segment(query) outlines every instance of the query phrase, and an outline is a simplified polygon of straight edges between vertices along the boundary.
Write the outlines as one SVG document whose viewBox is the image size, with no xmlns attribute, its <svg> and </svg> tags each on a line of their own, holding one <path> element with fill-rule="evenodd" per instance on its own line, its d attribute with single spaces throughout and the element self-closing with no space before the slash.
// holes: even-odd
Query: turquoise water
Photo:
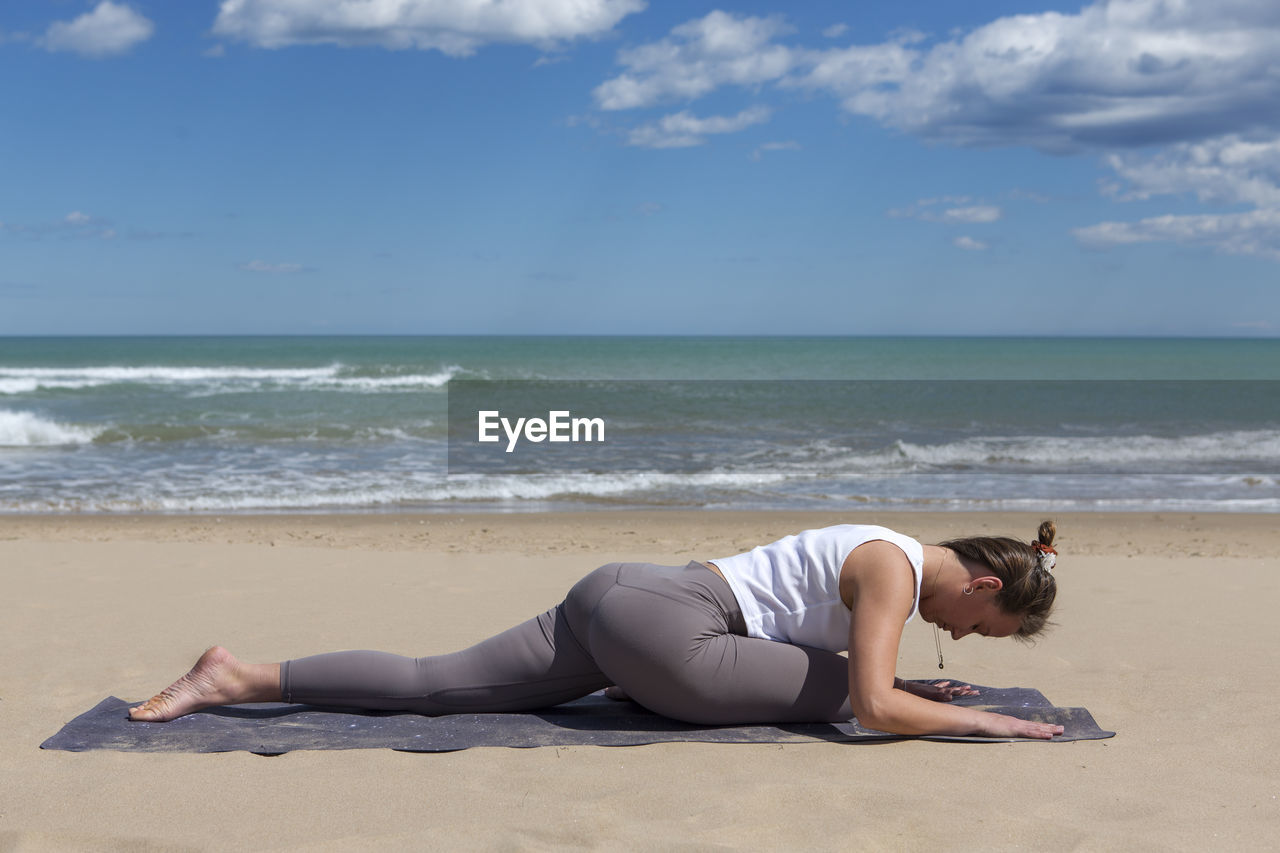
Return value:
<svg viewBox="0 0 1280 853">
<path fill-rule="evenodd" d="M 214 337 L 206 338 L 0 338 L 0 512 L 362 511 L 648 507 L 699 508 L 814 508 L 1277 511 L 1280 507 L 1280 417 L 1271 383 L 1280 380 L 1280 341 L 1182 339 L 391 337 Z M 600 394 L 626 396 L 641 449 L 617 444 L 547 461 L 485 471 L 448 469 L 448 387 L 455 380 L 561 380 L 592 380 Z"/>
</svg>

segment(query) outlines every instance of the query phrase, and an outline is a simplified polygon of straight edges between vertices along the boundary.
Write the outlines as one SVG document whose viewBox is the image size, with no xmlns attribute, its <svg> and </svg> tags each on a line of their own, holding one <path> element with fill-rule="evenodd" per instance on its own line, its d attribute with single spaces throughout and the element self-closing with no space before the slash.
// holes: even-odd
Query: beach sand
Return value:
<svg viewBox="0 0 1280 853">
<path fill-rule="evenodd" d="M 1116 738 L 1076 743 L 805 745 L 662 744 L 642 747 L 483 748 L 444 754 L 409 754 L 383 750 L 296 752 L 280 756 L 41 751 L 39 743 L 108 694 L 141 701 L 184 672 L 205 647 L 220 642 L 245 659 L 267 661 L 344 648 L 375 648 L 418 655 L 454 650 L 557 603 L 574 580 L 601 563 L 624 558 L 675 563 L 726 556 L 800 529 L 848 520 L 885 524 L 930 542 L 965 533 L 1032 534 L 1040 517 L 1015 514 L 870 514 L 852 519 L 828 513 L 594 512 L 577 514 L 126 517 L 3 517 L 0 527 L 0 850 L 744 849 L 761 850 L 1037 849 L 1193 850 L 1273 848 L 1280 825 L 1280 676 L 1275 611 L 1280 600 L 1280 528 L 1274 515 L 1059 515 L 1059 626 L 1033 647 L 977 637 L 945 644 L 946 675 L 992 685 L 1036 687 L 1058 705 L 1084 705 Z M 904 632 L 899 675 L 937 677 L 932 633 L 919 619 Z"/>
</svg>

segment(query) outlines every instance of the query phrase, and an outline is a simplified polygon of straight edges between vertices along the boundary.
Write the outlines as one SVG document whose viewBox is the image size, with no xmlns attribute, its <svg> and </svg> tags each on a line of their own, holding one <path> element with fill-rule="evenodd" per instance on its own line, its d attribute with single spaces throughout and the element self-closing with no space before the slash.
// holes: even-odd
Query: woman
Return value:
<svg viewBox="0 0 1280 853">
<path fill-rule="evenodd" d="M 272 664 L 244 664 L 220 647 L 208 649 L 186 676 L 129 713 L 133 720 L 164 721 L 213 705 L 273 701 L 411 711 L 430 715 L 518 711 L 553 706 L 609 686 L 655 712 L 699 725 L 859 720 L 866 727 L 893 733 L 1051 738 L 1063 728 L 945 703 L 975 691 L 964 685 L 916 685 L 894 677 L 902 629 L 916 613 L 957 640 L 967 635 L 1032 637 L 1044 627 L 1055 596 L 1053 523 L 1045 521 L 1031 544 L 1003 537 L 973 537 L 930 546 L 877 525 L 841 525 L 803 532 L 735 556 L 676 568 L 625 562 L 604 565 L 577 583 L 560 606 L 461 652 L 417 659 L 370 651 L 339 652 Z"/>
</svg>

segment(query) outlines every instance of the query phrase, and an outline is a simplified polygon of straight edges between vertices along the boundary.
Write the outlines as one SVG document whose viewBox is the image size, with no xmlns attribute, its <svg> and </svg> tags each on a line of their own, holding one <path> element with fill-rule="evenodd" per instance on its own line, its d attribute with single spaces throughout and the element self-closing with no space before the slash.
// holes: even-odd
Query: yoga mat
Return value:
<svg viewBox="0 0 1280 853">
<path fill-rule="evenodd" d="M 656 715 L 631 702 L 612 701 L 599 693 L 536 713 L 466 714 L 431 717 L 401 712 L 375 712 L 275 703 L 210 708 L 166 723 L 131 722 L 126 716 L 132 703 L 111 696 L 69 722 L 40 748 L 76 751 L 99 749 L 151 752 L 211 752 L 244 751 L 262 755 L 276 755 L 295 750 L 382 748 L 414 752 L 446 752 L 480 746 L 529 747 L 561 745 L 627 746 L 682 741 L 729 743 L 844 743 L 877 742 L 907 738 L 863 728 L 856 722 L 726 726 L 695 726 Z M 975 685 L 981 695 L 957 699 L 954 703 L 1065 726 L 1065 732 L 1054 741 L 1112 738 L 1114 732 L 1101 730 L 1085 708 L 1054 707 L 1038 690 L 1023 688 L 992 688 Z M 973 737 L 927 736 L 927 740 L 998 742 L 1016 740 Z"/>
</svg>

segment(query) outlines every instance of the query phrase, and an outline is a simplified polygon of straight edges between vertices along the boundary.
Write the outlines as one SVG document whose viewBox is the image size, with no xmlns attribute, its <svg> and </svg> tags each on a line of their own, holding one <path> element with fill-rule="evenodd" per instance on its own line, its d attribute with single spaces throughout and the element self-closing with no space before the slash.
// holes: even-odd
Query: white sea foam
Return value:
<svg viewBox="0 0 1280 853">
<path fill-rule="evenodd" d="M 20 447 L 74 445 L 90 443 L 100 433 L 101 429 L 60 423 L 42 418 L 32 412 L 20 411 L 0 410 L 0 447 Z"/>
<path fill-rule="evenodd" d="M 461 366 L 451 365 L 435 373 L 399 375 L 375 377 L 337 377 L 312 384 L 331 385 L 349 390 L 370 391 L 434 388 L 441 388 L 462 371 Z"/>
<path fill-rule="evenodd" d="M 25 375 L 16 375 L 17 371 L 0 368 L 0 395 L 10 395 L 31 393 L 41 390 L 66 389 L 76 390 L 110 384 L 115 380 L 96 379 L 89 377 L 80 377 L 62 373 L 45 376 Z"/>
<path fill-rule="evenodd" d="M 1143 475 L 1139 478 L 952 471 L 852 476 L 829 472 L 811 475 L 764 470 L 719 470 L 684 473 L 643 471 L 602 474 L 572 473 L 509 476 L 443 475 L 440 458 L 432 465 L 409 454 L 403 465 L 357 470 L 345 467 L 341 456 L 299 454 L 277 458 L 268 471 L 249 464 L 233 452 L 208 465 L 160 464 L 124 480 L 113 477 L 116 466 L 106 455 L 72 459 L 81 476 L 67 470 L 66 460 L 44 460 L 38 478 L 42 486 L 4 487 L 4 458 L 0 454 L 0 512 L 116 512 L 359 511 L 487 505 L 519 510 L 551 505 L 614 506 L 707 506 L 833 508 L 855 504 L 861 508 L 906 509 L 1034 509 L 1275 511 L 1280 505 L 1276 476 L 1248 477 L 1255 484 L 1244 486 L 1223 475 Z"/>
<path fill-rule="evenodd" d="M 441 389 L 464 369 L 458 365 L 447 365 L 433 372 L 373 376 L 351 375 L 353 371 L 339 362 L 323 367 L 291 368 L 263 368 L 232 366 L 164 366 L 0 367 L 0 394 L 10 395 L 57 389 L 80 389 L 122 384 L 178 387 L 194 393 L 213 393 L 270 388 L 290 388 L 312 390 L 338 390 L 360 392 Z"/>
<path fill-rule="evenodd" d="M 170 470 L 153 472 L 127 484 L 106 484 L 99 480 L 96 487 L 80 494 L 68 489 L 11 502 L 0 496 L 0 510 L 23 512 L 58 511 L 91 512 L 116 511 L 159 512 L 344 509 L 355 510 L 417 506 L 493 503 L 525 505 L 541 501 L 606 500 L 634 500 L 639 503 L 666 503 L 670 493 L 685 489 L 698 494 L 704 489 L 753 490 L 781 480 L 781 476 L 722 472 L 682 475 L 648 471 L 617 475 L 574 474 L 533 476 L 448 476 L 420 470 L 390 481 L 384 471 L 345 472 L 340 476 L 320 476 L 301 470 L 277 470 L 268 475 L 252 470 L 218 471 Z"/>
<path fill-rule="evenodd" d="M 1162 437 L 1146 435 L 1099 437 L 1043 437 L 1025 436 L 972 438 L 938 445 L 920 445 L 898 441 L 885 461 L 892 461 L 895 453 L 902 463 L 947 467 L 1009 465 L 1049 466 L 1104 465 L 1140 465 L 1150 463 L 1203 463 L 1260 460 L 1280 461 L 1280 432 L 1268 430 L 1251 430 L 1173 437 Z"/>
<path fill-rule="evenodd" d="M 209 493 L 159 496 L 151 495 L 47 496 L 14 500 L 0 494 L 0 512 L 247 512 L 274 511 L 360 511 L 413 508 L 457 509 L 459 505 L 501 505 L 504 509 L 537 510 L 548 504 L 573 505 L 575 495 L 539 490 L 478 487 L 443 490 L 424 490 L 410 486 L 388 486 L 335 492 L 280 491 L 251 493 Z M 785 497 L 788 506 L 830 510 L 854 504 L 860 509 L 951 511 L 1163 511 L 1280 512 L 1280 498 L 1122 497 L 958 497 L 814 495 L 810 501 L 791 495 Z M 775 507 L 783 497 L 775 493 L 720 495 L 701 494 L 674 500 L 648 498 L 641 494 L 626 494 L 606 503 L 611 506 L 650 505 L 756 507 Z"/>
</svg>

